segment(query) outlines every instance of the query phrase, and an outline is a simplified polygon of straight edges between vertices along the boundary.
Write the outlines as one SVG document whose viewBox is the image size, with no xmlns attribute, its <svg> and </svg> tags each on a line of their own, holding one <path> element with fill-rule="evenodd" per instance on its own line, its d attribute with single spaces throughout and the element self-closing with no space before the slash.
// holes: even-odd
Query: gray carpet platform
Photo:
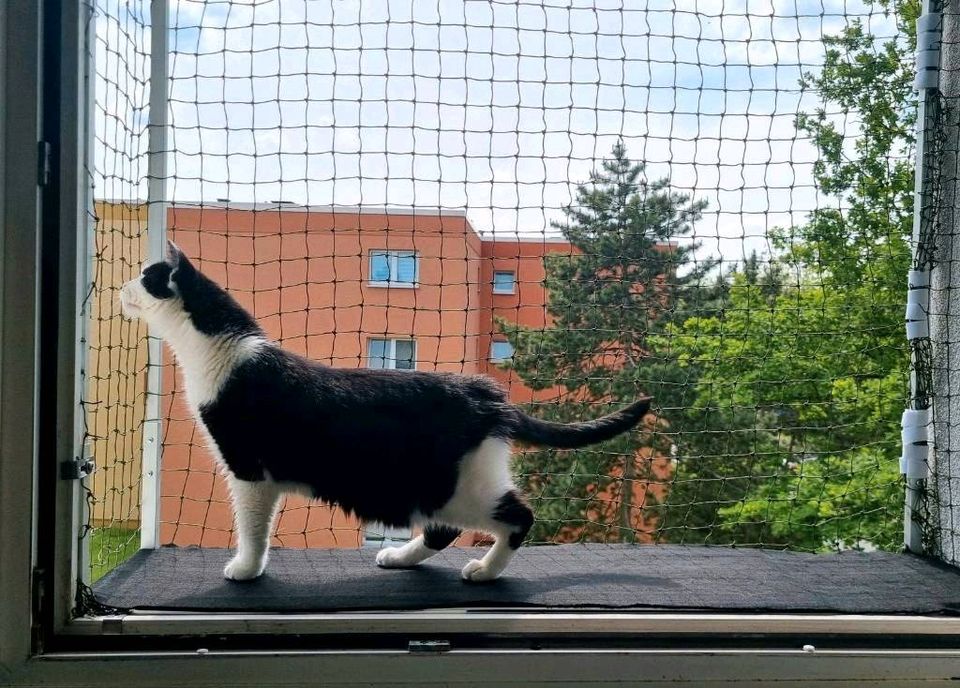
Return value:
<svg viewBox="0 0 960 688">
<path fill-rule="evenodd" d="M 566 545 L 522 548 L 502 579 L 481 585 L 461 582 L 460 567 L 484 552 L 452 548 L 417 567 L 404 570 L 380 570 L 374 565 L 375 549 L 274 550 L 266 574 L 254 582 L 236 583 L 223 580 L 221 570 L 231 553 L 225 549 L 169 548 L 141 551 L 94 585 L 95 598 L 103 605 L 124 610 L 166 610 L 272 612 L 307 612 L 361 610 L 407 610 L 437 608 L 567 608 L 630 609 L 960 615 L 960 570 L 907 554 L 853 552 L 823 555 L 749 549 L 674 546 Z"/>
</svg>

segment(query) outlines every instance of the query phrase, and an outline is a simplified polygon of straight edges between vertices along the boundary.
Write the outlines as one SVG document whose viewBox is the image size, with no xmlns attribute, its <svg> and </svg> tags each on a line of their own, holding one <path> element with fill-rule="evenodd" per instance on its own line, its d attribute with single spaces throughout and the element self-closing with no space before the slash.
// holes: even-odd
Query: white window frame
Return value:
<svg viewBox="0 0 960 688">
<path fill-rule="evenodd" d="M 396 344 L 401 341 L 412 343 L 412 360 L 413 366 L 410 370 L 417 370 L 417 342 L 415 338 L 411 337 L 370 337 L 367 339 L 366 354 L 366 367 L 370 368 L 370 347 L 373 341 L 381 341 L 387 344 L 384 357 L 385 365 L 381 369 L 400 370 L 408 370 L 404 368 L 400 369 L 396 368 Z M 387 366 L 386 363 L 392 364 Z"/>
<path fill-rule="evenodd" d="M 382 523 L 371 522 L 369 523 L 364 523 L 363 532 L 363 539 L 362 546 L 369 548 L 379 548 L 404 544 L 412 538 L 412 530 L 410 527 L 402 528 L 397 528 L 383 525 Z"/>
<path fill-rule="evenodd" d="M 509 341 L 503 340 L 491 340 L 489 360 L 493 363 L 500 364 L 512 360 L 515 350 Z M 510 356 L 506 357 L 496 357 L 494 353 L 494 348 L 499 344 L 505 344 L 510 346 L 511 352 Z"/>
<path fill-rule="evenodd" d="M 516 271 L 510 270 L 494 270 L 492 281 L 492 293 L 500 295 L 510 295 L 516 293 L 516 286 L 517 278 Z M 511 286 L 509 290 L 498 288 L 496 277 L 499 274 L 508 274 L 512 276 Z"/>
<path fill-rule="evenodd" d="M 377 548 L 402 544 L 411 539 L 413 531 L 409 528 L 392 528 L 376 522 L 364 523 L 362 547 Z M 380 369 L 391 369 L 396 370 L 396 346 L 398 341 L 409 341 L 412 345 L 412 354 L 413 370 L 416 370 L 417 356 L 417 344 L 415 338 L 402 338 L 370 337 L 367 341 L 367 367 L 371 360 L 370 349 L 372 342 L 377 341 L 385 342 L 387 344 L 384 357 L 384 362 L 393 364 Z"/>
<path fill-rule="evenodd" d="M 368 286 L 380 288 L 404 288 L 413 289 L 419 287 L 419 272 L 420 256 L 415 250 L 374 249 L 369 251 L 368 258 Z M 385 280 L 373 280 L 373 261 L 375 256 L 386 256 L 389 263 L 389 272 L 391 276 L 398 274 L 397 263 L 399 258 L 413 257 L 414 261 L 414 273 L 413 282 L 402 282 L 391 279 Z"/>
</svg>

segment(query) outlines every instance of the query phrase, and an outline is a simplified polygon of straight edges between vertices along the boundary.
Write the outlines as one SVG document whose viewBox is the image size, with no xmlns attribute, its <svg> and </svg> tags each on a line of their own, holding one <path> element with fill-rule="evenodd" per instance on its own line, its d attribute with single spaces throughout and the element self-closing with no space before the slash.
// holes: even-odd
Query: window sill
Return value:
<svg viewBox="0 0 960 688">
<path fill-rule="evenodd" d="M 370 281 L 366 283 L 368 287 L 381 288 L 415 289 L 419 287 L 419 283 L 406 283 L 384 282 L 378 282 Z"/>
</svg>

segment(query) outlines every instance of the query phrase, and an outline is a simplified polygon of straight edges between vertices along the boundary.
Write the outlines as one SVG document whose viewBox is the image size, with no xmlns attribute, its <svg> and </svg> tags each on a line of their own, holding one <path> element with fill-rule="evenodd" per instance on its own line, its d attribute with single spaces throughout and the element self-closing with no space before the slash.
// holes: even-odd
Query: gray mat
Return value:
<svg viewBox="0 0 960 688">
<path fill-rule="evenodd" d="M 274 549 L 266 574 L 254 582 L 236 583 L 223 580 L 221 570 L 231 554 L 226 549 L 168 548 L 140 552 L 94 585 L 94 594 L 101 604 L 122 609 L 163 610 L 281 611 L 400 610 L 435 608 L 514 608 L 523 607 L 869 613 L 874 614 L 960 614 L 960 571 L 939 563 L 906 554 L 853 552 L 825 555 L 745 549 L 673 546 L 569 545 L 522 548 L 501 580 L 483 584 L 462 583 L 458 571 L 470 559 L 483 552 L 452 548 L 411 570 L 381 570 L 374 565 L 375 550 L 312 550 Z"/>
</svg>

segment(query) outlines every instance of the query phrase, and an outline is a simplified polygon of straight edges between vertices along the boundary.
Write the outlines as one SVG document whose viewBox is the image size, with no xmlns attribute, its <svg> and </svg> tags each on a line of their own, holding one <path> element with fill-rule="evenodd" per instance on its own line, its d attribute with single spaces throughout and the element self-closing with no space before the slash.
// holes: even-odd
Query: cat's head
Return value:
<svg viewBox="0 0 960 688">
<path fill-rule="evenodd" d="M 166 337 L 179 326 L 188 324 L 201 333 L 212 336 L 242 336 L 262 333 L 254 319 L 222 288 L 199 271 L 173 242 L 167 241 L 165 259 L 145 266 L 139 277 L 124 284 L 120 292 L 121 307 L 125 317 L 143 319 L 158 336 Z"/>
</svg>

